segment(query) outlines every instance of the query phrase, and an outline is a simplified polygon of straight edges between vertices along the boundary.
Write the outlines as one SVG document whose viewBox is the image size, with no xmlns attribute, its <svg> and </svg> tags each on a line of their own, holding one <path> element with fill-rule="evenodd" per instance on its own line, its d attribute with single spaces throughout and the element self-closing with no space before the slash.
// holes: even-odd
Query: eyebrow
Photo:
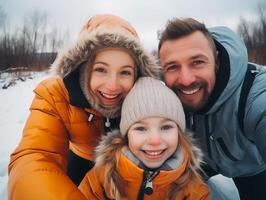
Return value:
<svg viewBox="0 0 266 200">
<path fill-rule="evenodd" d="M 163 118 L 161 121 L 161 123 L 169 122 L 173 122 L 176 123 L 172 120 L 167 118 Z"/>
<path fill-rule="evenodd" d="M 100 61 L 96 62 L 92 65 L 98 64 L 102 64 L 108 67 L 110 67 L 108 63 Z M 122 66 L 122 68 L 132 68 L 134 71 L 134 67 L 136 66 L 127 65 L 123 65 L 125 66 Z"/>
<path fill-rule="evenodd" d="M 96 64 L 103 64 L 108 66 L 108 64 L 104 62 L 100 61 L 92 63 L 95 65 Z"/>
<path fill-rule="evenodd" d="M 199 54 L 189 57 L 188 61 L 189 60 L 193 60 L 203 58 L 204 59 L 208 59 L 208 57 L 202 54 Z M 163 68 L 169 65 L 175 64 L 179 64 L 179 62 L 175 61 L 170 61 L 168 62 L 167 62 L 162 66 Z"/>
<path fill-rule="evenodd" d="M 208 59 L 208 57 L 202 54 L 198 54 L 196 55 L 195 55 L 189 58 L 189 60 L 200 59 L 198 58 Z"/>
</svg>

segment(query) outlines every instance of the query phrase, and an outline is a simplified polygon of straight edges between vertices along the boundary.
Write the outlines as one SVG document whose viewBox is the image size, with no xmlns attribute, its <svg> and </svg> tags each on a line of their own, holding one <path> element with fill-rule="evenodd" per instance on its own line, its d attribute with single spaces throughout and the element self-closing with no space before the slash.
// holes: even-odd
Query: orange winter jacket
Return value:
<svg viewBox="0 0 266 200">
<path fill-rule="evenodd" d="M 88 172 L 78 187 L 89 200 L 122 199 L 120 196 L 114 197 L 117 190 L 117 185 L 119 185 L 123 188 L 125 196 L 123 199 L 134 200 L 140 199 L 147 200 L 167 200 L 173 182 L 176 182 L 185 172 L 188 167 L 189 156 L 185 152 L 183 162 L 177 168 L 169 170 L 159 170 L 159 174 L 150 179 L 152 184 L 153 192 L 149 195 L 144 193 L 145 183 L 143 186 L 143 181 L 147 179 L 143 177 L 147 175 L 142 168 L 136 165 L 136 163 L 127 157 L 123 150 L 125 150 L 126 142 L 122 142 L 122 139 L 118 132 L 113 131 L 107 135 L 97 148 L 98 152 L 96 160 L 96 166 Z M 176 200 L 210 200 L 210 195 L 209 190 L 206 184 L 197 177 L 191 176 L 188 183 L 183 188 L 179 190 L 174 198 Z M 120 179 L 116 178 L 108 180 L 108 177 L 112 177 L 115 173 L 119 174 Z M 115 187 L 114 181 L 116 185 Z"/>
<path fill-rule="evenodd" d="M 159 69 L 154 58 L 141 45 L 135 30 L 128 22 L 116 16 L 110 15 L 95 15 L 86 24 L 83 28 L 77 40 L 73 44 L 63 51 L 59 52 L 52 68 L 59 76 L 47 79 L 39 84 L 35 90 L 35 97 L 30 108 L 30 114 L 24 129 L 22 138 L 18 146 L 11 155 L 9 166 L 8 198 L 11 200 L 67 200 L 81 200 L 85 198 L 66 174 L 67 162 L 67 154 L 70 148 L 74 153 L 83 158 L 89 160 L 94 160 L 94 149 L 98 142 L 99 137 L 104 133 L 104 118 L 100 113 L 90 109 L 95 107 L 91 98 L 88 86 L 91 56 L 101 49 L 108 48 L 120 48 L 125 49 L 133 56 L 136 63 L 137 78 L 141 76 L 149 76 L 158 77 Z M 87 71 L 82 71 L 85 65 Z"/>
<path fill-rule="evenodd" d="M 30 108 L 31 112 L 23 132 L 23 137 L 19 145 L 11 157 L 9 168 L 10 173 L 9 190 L 9 199 L 18 199 L 22 200 L 39 199 L 84 199 L 84 197 L 77 188 L 66 175 L 67 157 L 69 146 L 69 140 L 73 151 L 80 156 L 90 160 L 94 160 L 93 150 L 97 143 L 103 129 L 103 117 L 98 113 L 90 109 L 84 109 L 70 105 L 68 93 L 64 85 L 63 80 L 59 77 L 54 78 L 50 78 L 40 83 L 35 90 L 36 95 Z M 91 121 L 88 120 L 90 114 L 94 115 Z M 49 194 L 57 195 L 53 197 Z M 40 125 L 39 121 L 43 122 Z"/>
<path fill-rule="evenodd" d="M 119 166 L 118 171 L 123 179 L 123 186 L 125 190 L 127 200 L 137 200 L 139 195 L 141 186 L 143 179 L 143 171 L 145 170 L 139 168 L 122 154 L 119 158 L 118 165 Z M 106 177 L 104 176 L 106 168 L 94 168 L 90 170 L 81 183 L 79 187 L 88 200 L 103 200 L 108 199 L 104 196 L 108 194 L 109 190 L 103 187 Z M 167 200 L 167 195 L 170 189 L 170 183 L 177 179 L 181 175 L 185 167 L 184 163 L 180 168 L 175 170 L 169 171 L 160 171 L 159 175 L 152 180 L 153 188 L 153 193 L 150 195 L 144 194 L 143 200 Z M 209 191 L 206 185 L 199 181 L 192 179 L 190 183 L 179 192 L 175 199 L 176 200 L 209 200 L 210 196 Z M 110 184 L 107 188 L 111 187 Z"/>
</svg>

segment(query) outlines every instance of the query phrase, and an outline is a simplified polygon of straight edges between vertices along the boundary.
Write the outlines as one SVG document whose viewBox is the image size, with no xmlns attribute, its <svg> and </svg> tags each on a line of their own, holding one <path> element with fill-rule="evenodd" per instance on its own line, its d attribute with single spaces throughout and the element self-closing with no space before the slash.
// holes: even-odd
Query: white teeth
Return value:
<svg viewBox="0 0 266 200">
<path fill-rule="evenodd" d="M 114 98 L 118 97 L 119 95 L 118 94 L 112 95 L 101 92 L 99 93 L 103 94 L 101 95 L 107 98 L 113 99 Z"/>
<path fill-rule="evenodd" d="M 146 154 L 154 156 L 158 155 L 162 153 L 162 151 L 158 151 L 154 152 L 156 151 L 152 152 L 150 151 L 146 151 L 145 150 Z"/>
<path fill-rule="evenodd" d="M 189 95 L 195 94 L 196 92 L 200 90 L 200 88 L 196 88 L 198 89 L 188 90 L 181 90 L 182 93 Z"/>
</svg>

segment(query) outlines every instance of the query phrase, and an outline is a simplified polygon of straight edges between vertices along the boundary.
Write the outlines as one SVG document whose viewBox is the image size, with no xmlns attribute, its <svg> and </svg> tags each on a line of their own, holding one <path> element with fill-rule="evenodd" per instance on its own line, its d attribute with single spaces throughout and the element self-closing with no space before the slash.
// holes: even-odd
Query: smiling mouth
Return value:
<svg viewBox="0 0 266 200">
<path fill-rule="evenodd" d="M 160 156 L 165 150 L 152 151 L 148 150 L 143 150 L 143 152 L 149 156 Z"/>
<path fill-rule="evenodd" d="M 115 98 L 119 97 L 120 94 L 109 94 L 99 91 L 100 95 L 105 98 L 110 100 L 117 99 Z"/>
<path fill-rule="evenodd" d="M 197 93 L 201 88 L 202 87 L 198 87 L 198 88 L 183 90 L 185 89 L 177 89 L 183 94 L 188 95 L 192 95 Z"/>
<path fill-rule="evenodd" d="M 104 107 L 110 107 L 110 106 L 112 107 L 117 105 L 121 103 L 122 97 L 122 93 L 118 93 L 114 94 L 107 93 L 100 91 L 98 91 L 97 94 L 98 98 L 100 99 L 101 103 Z"/>
</svg>

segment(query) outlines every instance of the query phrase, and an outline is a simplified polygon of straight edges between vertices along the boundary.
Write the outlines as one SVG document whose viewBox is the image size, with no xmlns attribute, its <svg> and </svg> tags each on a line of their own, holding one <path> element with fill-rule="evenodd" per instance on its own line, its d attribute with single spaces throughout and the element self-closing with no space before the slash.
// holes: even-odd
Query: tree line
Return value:
<svg viewBox="0 0 266 200">
<path fill-rule="evenodd" d="M 68 30 L 61 34 L 56 27 L 51 27 L 46 13 L 37 11 L 34 12 L 24 19 L 24 22 L 17 27 L 12 29 L 9 26 L 7 17 L 3 9 L 0 6 L 0 72 L 12 69 L 13 68 L 22 68 L 31 71 L 41 70 L 48 67 L 55 60 L 57 50 L 64 45 L 69 39 Z M 257 3 L 257 17 L 255 20 L 251 21 L 240 17 L 239 23 L 237 27 L 237 33 L 243 38 L 248 50 L 249 60 L 261 64 L 266 65 L 266 3 Z"/>
<path fill-rule="evenodd" d="M 14 28 L 10 28 L 7 17 L 5 13 L 0 6 L 0 71 L 6 71 L 11 70 L 15 68 L 30 71 L 35 71 L 42 70 L 51 64 L 55 59 L 57 50 L 69 39 L 68 31 L 62 34 L 61 35 L 56 27 L 48 26 L 48 17 L 46 12 L 39 12 L 35 11 L 24 19 L 23 23 Z"/>
<path fill-rule="evenodd" d="M 257 18 L 252 21 L 248 21 L 247 19 L 241 18 L 237 29 L 238 34 L 242 37 L 248 49 L 249 61 L 257 63 L 264 65 L 266 65 L 266 2 L 262 1 L 258 3 L 256 8 Z"/>
</svg>

